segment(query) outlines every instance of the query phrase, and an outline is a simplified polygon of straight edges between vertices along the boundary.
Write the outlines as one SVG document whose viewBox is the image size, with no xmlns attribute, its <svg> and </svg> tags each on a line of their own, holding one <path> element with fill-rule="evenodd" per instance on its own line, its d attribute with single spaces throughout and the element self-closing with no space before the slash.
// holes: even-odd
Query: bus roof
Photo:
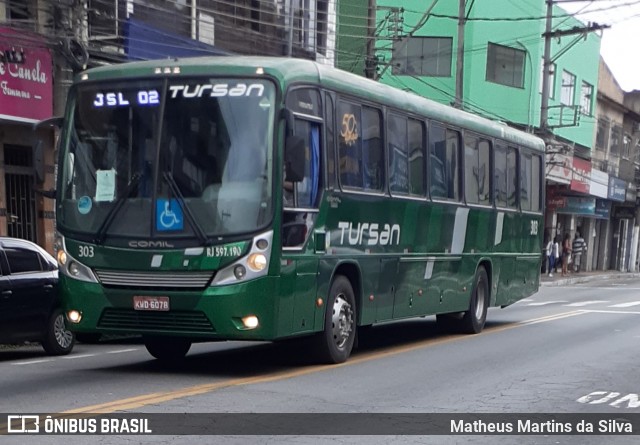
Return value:
<svg viewBox="0 0 640 445">
<path fill-rule="evenodd" d="M 523 145 L 538 151 L 544 151 L 545 145 L 543 140 L 533 135 L 511 127 L 504 123 L 495 121 L 439 103 L 415 94 L 338 69 L 304 59 L 277 57 L 243 56 L 212 56 L 202 57 L 157 60 L 127 63 L 93 68 L 77 75 L 76 80 L 80 82 L 84 80 L 111 80 L 137 78 L 146 78 L 162 75 L 167 68 L 172 75 L 188 75 L 244 76 L 254 77 L 258 68 L 262 68 L 265 74 L 272 76 L 284 85 L 296 83 L 306 83 L 323 86 L 329 89 L 422 116 L 465 128 L 495 138 L 499 138 L 511 143 Z M 179 74 L 173 72 L 175 67 L 179 67 Z"/>
</svg>

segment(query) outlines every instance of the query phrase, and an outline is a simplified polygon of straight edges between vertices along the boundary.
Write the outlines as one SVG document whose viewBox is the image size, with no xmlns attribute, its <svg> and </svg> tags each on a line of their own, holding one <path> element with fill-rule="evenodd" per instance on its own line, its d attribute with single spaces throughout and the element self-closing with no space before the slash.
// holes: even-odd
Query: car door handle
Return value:
<svg viewBox="0 0 640 445">
<path fill-rule="evenodd" d="M 53 289 L 53 285 L 51 284 L 45 284 L 43 287 L 48 290 L 51 289 Z"/>
<path fill-rule="evenodd" d="M 2 296 L 7 297 L 12 295 L 12 291 L 10 290 L 5 290 L 1 292 Z"/>
</svg>

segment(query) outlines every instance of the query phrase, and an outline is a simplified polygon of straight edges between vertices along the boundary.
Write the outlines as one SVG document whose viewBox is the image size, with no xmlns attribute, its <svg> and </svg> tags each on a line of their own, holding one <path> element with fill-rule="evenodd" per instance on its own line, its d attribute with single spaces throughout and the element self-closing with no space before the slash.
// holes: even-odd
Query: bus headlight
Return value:
<svg viewBox="0 0 640 445">
<path fill-rule="evenodd" d="M 66 250 L 65 240 L 62 237 L 59 249 L 57 254 L 57 258 L 59 266 L 59 272 L 74 279 L 87 282 L 98 283 L 98 281 L 91 269 L 75 259 Z"/>
<path fill-rule="evenodd" d="M 247 263 L 250 268 L 255 271 L 261 271 L 265 269 L 267 265 L 267 260 L 266 256 L 262 253 L 251 253 L 248 258 Z"/>
<path fill-rule="evenodd" d="M 57 259 L 59 266 L 65 266 L 67 261 L 67 257 L 66 253 L 63 249 L 59 249 L 57 253 Z"/>
<path fill-rule="evenodd" d="M 242 280 L 246 275 L 246 269 L 243 265 L 239 264 L 241 265 L 236 265 L 234 268 L 234 273 L 235 277 L 239 280 Z"/>
<path fill-rule="evenodd" d="M 254 237 L 251 244 L 251 248 L 247 255 L 217 271 L 210 285 L 215 286 L 227 285 L 250 280 L 267 275 L 269 268 L 269 259 L 271 255 L 271 251 L 273 231 L 269 231 L 258 235 Z"/>
<path fill-rule="evenodd" d="M 75 277 L 76 277 L 80 275 L 80 268 L 78 264 L 74 261 L 73 261 L 69 263 L 68 268 L 69 274 Z"/>
</svg>

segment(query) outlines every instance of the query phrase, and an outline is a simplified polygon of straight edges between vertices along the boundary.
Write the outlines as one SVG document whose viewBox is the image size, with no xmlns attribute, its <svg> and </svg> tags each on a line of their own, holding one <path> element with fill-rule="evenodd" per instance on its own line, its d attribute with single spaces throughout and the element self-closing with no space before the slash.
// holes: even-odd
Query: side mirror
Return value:
<svg viewBox="0 0 640 445">
<path fill-rule="evenodd" d="M 304 179 L 305 161 L 305 144 L 303 139 L 298 136 L 291 135 L 286 138 L 285 147 L 285 161 L 286 175 L 285 180 L 292 182 L 299 182 Z"/>
<path fill-rule="evenodd" d="M 37 181 L 41 183 L 44 182 L 44 162 L 43 141 L 36 133 L 38 129 L 49 127 L 49 128 L 53 127 L 60 129 L 63 124 L 63 117 L 56 116 L 38 122 L 33 125 L 34 133 L 37 136 L 32 145 L 32 150 L 33 160 Z"/>
<path fill-rule="evenodd" d="M 33 146 L 33 152 L 32 154 L 33 158 L 33 162 L 37 181 L 41 183 L 44 182 L 44 162 L 43 143 L 41 139 L 37 139 Z"/>
</svg>

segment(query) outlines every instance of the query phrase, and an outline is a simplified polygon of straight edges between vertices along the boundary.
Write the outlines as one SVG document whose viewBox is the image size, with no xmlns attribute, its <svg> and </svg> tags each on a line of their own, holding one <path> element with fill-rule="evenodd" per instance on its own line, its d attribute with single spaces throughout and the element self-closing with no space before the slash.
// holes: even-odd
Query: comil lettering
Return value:
<svg viewBox="0 0 640 445">
<path fill-rule="evenodd" d="M 171 94 L 171 98 L 184 97 L 184 98 L 217 97 L 231 96 L 229 97 L 250 96 L 254 95 L 258 97 L 264 96 L 264 84 L 249 84 L 239 83 L 234 86 L 227 84 L 208 84 L 186 85 L 173 85 L 169 87 Z"/>
<path fill-rule="evenodd" d="M 397 224 L 391 225 L 386 223 L 382 227 L 377 223 L 359 223 L 355 226 L 350 222 L 339 221 L 338 226 L 341 231 L 340 244 L 345 245 L 345 234 L 349 245 L 361 245 L 365 239 L 367 245 L 395 245 L 399 244 L 400 238 L 400 226 Z"/>
</svg>

